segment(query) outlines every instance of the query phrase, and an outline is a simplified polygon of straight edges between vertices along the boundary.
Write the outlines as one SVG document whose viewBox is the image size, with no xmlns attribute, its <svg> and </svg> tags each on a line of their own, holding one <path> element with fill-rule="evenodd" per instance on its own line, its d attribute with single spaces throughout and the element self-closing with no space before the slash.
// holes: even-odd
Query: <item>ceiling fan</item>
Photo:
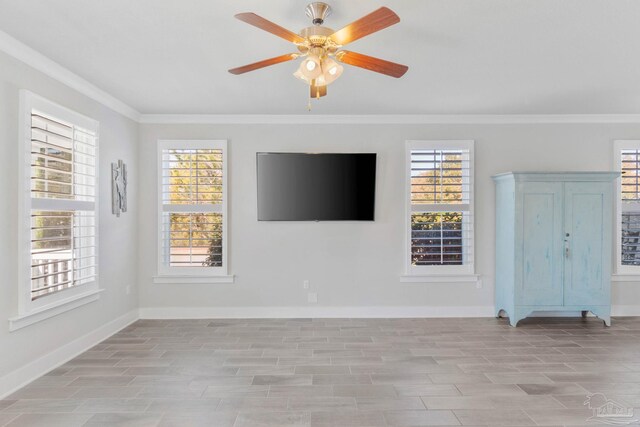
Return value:
<svg viewBox="0 0 640 427">
<path fill-rule="evenodd" d="M 343 72 L 342 63 L 358 67 L 397 78 L 402 77 L 408 70 L 407 66 L 358 53 L 341 49 L 345 45 L 400 22 L 399 16 L 386 7 L 382 7 L 337 31 L 323 26 L 324 20 L 331 12 L 331 6 L 322 2 L 312 2 L 306 8 L 306 15 L 312 19 L 313 25 L 303 29 L 297 34 L 253 13 L 241 13 L 234 16 L 240 20 L 291 42 L 297 47 L 298 52 L 286 54 L 228 70 L 233 74 L 240 74 L 300 58 L 304 58 L 294 76 L 310 85 L 310 97 L 319 98 L 327 94 L 327 86 L 336 80 Z"/>
</svg>

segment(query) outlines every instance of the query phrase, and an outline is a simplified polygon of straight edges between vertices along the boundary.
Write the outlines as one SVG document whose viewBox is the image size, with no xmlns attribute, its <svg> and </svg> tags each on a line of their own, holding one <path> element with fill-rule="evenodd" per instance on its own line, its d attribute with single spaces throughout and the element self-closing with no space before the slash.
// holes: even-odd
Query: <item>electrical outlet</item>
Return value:
<svg viewBox="0 0 640 427">
<path fill-rule="evenodd" d="M 304 280 L 303 283 L 303 288 L 305 289 L 309 289 L 310 285 L 309 284 L 309 280 Z"/>
<path fill-rule="evenodd" d="M 481 289 L 483 285 L 481 279 L 478 279 L 476 283 L 476 287 L 477 289 Z"/>
<path fill-rule="evenodd" d="M 308 293 L 308 303 L 312 303 L 314 304 L 318 302 L 317 295 L 317 293 Z"/>
</svg>

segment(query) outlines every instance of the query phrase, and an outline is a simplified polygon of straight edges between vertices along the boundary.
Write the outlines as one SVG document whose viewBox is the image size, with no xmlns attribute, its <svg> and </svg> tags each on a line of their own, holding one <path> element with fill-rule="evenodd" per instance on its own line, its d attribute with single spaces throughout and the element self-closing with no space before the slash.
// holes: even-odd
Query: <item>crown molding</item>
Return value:
<svg viewBox="0 0 640 427">
<path fill-rule="evenodd" d="M 92 99 L 122 115 L 135 121 L 139 122 L 141 114 L 130 106 L 94 85 L 88 81 L 47 57 L 21 42 L 4 32 L 0 31 L 0 51 L 1 51 L 26 64 L 38 71 Z"/>
<path fill-rule="evenodd" d="M 217 124 L 221 125 L 236 124 L 280 124 L 284 125 L 297 124 L 354 124 L 387 125 L 432 124 L 579 124 L 640 124 L 640 114 L 557 114 L 543 115 L 533 114 L 511 115 L 493 115 L 489 114 L 477 115 L 464 114 L 458 115 L 306 115 L 237 115 L 193 114 L 141 114 L 139 123 L 150 124 Z"/>
</svg>

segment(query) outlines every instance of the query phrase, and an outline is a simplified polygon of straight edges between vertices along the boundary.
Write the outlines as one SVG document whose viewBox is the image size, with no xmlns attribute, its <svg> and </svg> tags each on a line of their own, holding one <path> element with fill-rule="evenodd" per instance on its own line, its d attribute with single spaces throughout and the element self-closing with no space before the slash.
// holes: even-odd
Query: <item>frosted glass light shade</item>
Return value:
<svg viewBox="0 0 640 427">
<path fill-rule="evenodd" d="M 342 74 L 344 67 L 332 59 L 327 57 L 322 63 L 322 68 L 323 72 L 322 74 L 327 85 L 330 84 L 338 78 Z"/>
<path fill-rule="evenodd" d="M 321 59 L 314 55 L 310 55 L 303 60 L 301 64 L 299 69 L 302 74 L 309 79 L 314 79 L 318 77 L 322 72 Z"/>
<path fill-rule="evenodd" d="M 293 73 L 294 76 L 307 84 L 311 84 L 311 83 L 313 79 L 308 78 L 301 72 L 300 67 Z"/>
<path fill-rule="evenodd" d="M 295 77 L 310 85 L 317 86 L 325 86 L 330 84 L 340 77 L 344 69 L 344 67 L 333 59 L 326 57 L 321 60 L 315 56 L 309 56 L 304 60 L 293 74 Z M 320 62 L 315 62 L 317 60 Z"/>
</svg>

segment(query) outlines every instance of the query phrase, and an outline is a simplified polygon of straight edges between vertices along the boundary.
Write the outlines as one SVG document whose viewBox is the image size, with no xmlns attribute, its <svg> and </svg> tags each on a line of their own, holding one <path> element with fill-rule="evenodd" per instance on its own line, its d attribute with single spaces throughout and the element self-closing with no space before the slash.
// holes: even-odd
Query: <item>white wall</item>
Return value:
<svg viewBox="0 0 640 427">
<path fill-rule="evenodd" d="M 136 123 L 58 83 L 20 62 L 0 52 L 0 144 L 2 148 L 2 162 L 0 166 L 0 270 L 0 378 L 0 397 L 28 375 L 37 374 L 38 369 L 65 355 L 59 349 L 74 342 L 78 345 L 89 342 L 85 335 L 106 330 L 104 325 L 135 313 L 138 304 L 136 274 L 137 241 L 136 237 L 137 215 L 137 147 L 138 127 Z M 18 240 L 17 236 L 18 214 L 18 151 L 24 142 L 18 139 L 19 89 L 26 89 L 99 121 L 100 133 L 99 229 L 100 241 L 99 257 L 100 285 L 104 290 L 99 300 L 46 320 L 10 333 L 7 319 L 17 315 L 18 303 Z M 110 190 L 110 163 L 120 158 L 129 165 L 129 211 L 118 219 L 111 215 Z M 126 294 L 126 286 L 132 286 L 131 294 Z M 36 361 L 42 357 L 48 358 L 46 363 Z"/>
<path fill-rule="evenodd" d="M 388 314 L 491 315 L 493 307 L 494 250 L 494 186 L 490 175 L 511 170 L 612 170 L 612 139 L 639 138 L 640 125 L 553 124 L 547 125 L 149 125 L 140 126 L 140 184 L 139 271 L 141 312 L 143 316 L 243 316 Z M 183 285 L 151 284 L 156 271 L 156 144 L 158 139 L 229 139 L 230 203 L 230 273 L 237 275 L 235 284 Z M 403 271 L 404 219 L 404 142 L 408 139 L 474 139 L 476 163 L 476 272 L 481 275 L 483 287 L 477 290 L 473 283 L 410 284 L 398 282 Z M 379 164 L 375 222 L 257 222 L 256 217 L 256 176 L 255 157 L 257 151 L 377 152 Z M 615 283 L 613 287 L 613 306 L 640 306 L 640 283 Z M 310 280 L 313 292 L 318 292 L 318 306 L 307 304 L 307 291 L 301 287 L 304 279 Z"/>
</svg>

